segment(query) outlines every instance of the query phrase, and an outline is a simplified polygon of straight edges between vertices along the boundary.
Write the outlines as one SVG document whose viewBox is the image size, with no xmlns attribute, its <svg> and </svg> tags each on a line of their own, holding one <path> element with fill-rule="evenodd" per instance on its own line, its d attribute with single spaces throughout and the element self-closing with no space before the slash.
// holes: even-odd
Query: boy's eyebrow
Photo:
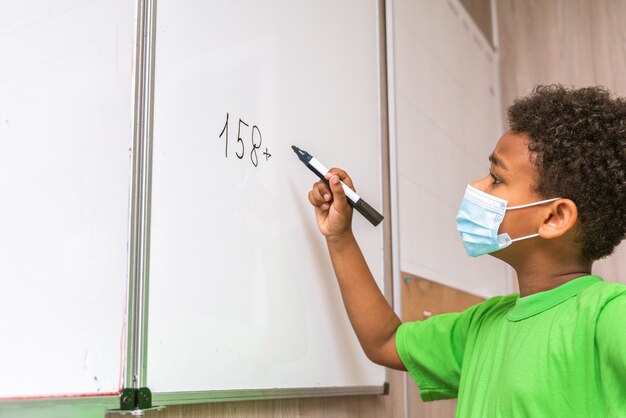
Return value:
<svg viewBox="0 0 626 418">
<path fill-rule="evenodd" d="M 497 157 L 496 157 L 495 153 L 492 152 L 489 157 L 489 161 L 495 165 L 501 168 L 506 170 L 507 168 L 505 164 Z"/>
</svg>

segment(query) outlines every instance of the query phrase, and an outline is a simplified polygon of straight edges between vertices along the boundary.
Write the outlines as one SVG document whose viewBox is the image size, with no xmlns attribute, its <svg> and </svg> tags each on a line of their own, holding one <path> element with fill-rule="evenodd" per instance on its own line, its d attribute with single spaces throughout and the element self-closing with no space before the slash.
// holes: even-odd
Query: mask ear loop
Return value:
<svg viewBox="0 0 626 418">
<path fill-rule="evenodd" d="M 524 208 L 552 202 L 553 202 L 562 198 L 559 197 L 531 203 L 522 205 L 520 205 L 511 207 L 507 207 L 506 210 L 512 210 Z M 531 238 L 538 237 L 540 233 L 536 233 L 530 235 L 513 239 L 511 239 L 511 243 Z"/>
<path fill-rule="evenodd" d="M 534 234 L 526 236 L 513 239 L 511 239 L 511 243 L 527 239 L 537 237 L 540 235 L 537 233 L 535 234 Z"/>
<path fill-rule="evenodd" d="M 512 210 L 524 208 L 551 202 L 561 199 L 560 197 L 556 197 L 558 198 L 553 198 L 537 202 L 521 205 L 511 207 L 507 207 L 506 210 Z"/>
</svg>

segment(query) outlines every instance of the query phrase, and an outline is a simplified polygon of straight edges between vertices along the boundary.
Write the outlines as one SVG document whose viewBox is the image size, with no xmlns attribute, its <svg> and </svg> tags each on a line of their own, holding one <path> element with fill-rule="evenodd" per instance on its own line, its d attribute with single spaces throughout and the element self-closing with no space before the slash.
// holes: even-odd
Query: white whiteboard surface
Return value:
<svg viewBox="0 0 626 418">
<path fill-rule="evenodd" d="M 160 0 L 157 19 L 150 271 L 150 288 L 147 383 L 153 393 L 251 389 L 310 388 L 380 385 L 385 382 L 385 370 L 366 359 L 347 320 L 324 242 L 318 230 L 306 195 L 316 178 L 293 154 L 292 143 L 308 151 L 329 167 L 342 166 L 352 174 L 360 195 L 376 209 L 382 210 L 382 159 L 378 41 L 379 31 L 377 1 L 228 1 L 220 2 Z M 383 231 L 355 213 L 354 228 L 379 287 L 383 288 Z M 249 125 L 240 125 L 243 144 L 237 141 L 239 118 Z M 223 127 L 228 113 L 228 152 Z M 260 145 L 256 160 L 252 153 L 252 141 Z"/>
<path fill-rule="evenodd" d="M 396 198 L 398 211 L 400 270 L 484 297 L 512 292 L 509 270 L 504 263 L 489 256 L 471 258 L 466 254 L 456 227 L 455 219 L 467 184 L 488 174 L 488 158 L 502 132 L 499 102 L 498 57 L 458 0 L 435 1 L 425 0 L 393 0 L 393 73 L 395 88 L 391 95 L 394 99 L 395 119 L 396 166 L 398 181 Z"/>
<path fill-rule="evenodd" d="M 1 1 L 0 25 L 0 399 L 114 393 L 119 390 L 126 300 L 128 209 L 132 105 L 132 50 L 134 39 L 135 4 L 124 0 L 62 1 L 15 1 Z"/>
</svg>

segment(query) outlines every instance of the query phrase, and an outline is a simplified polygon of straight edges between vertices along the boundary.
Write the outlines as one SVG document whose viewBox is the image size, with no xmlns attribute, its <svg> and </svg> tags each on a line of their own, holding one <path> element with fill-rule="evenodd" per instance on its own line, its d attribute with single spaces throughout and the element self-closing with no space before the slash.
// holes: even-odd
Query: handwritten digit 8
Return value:
<svg viewBox="0 0 626 418">
<path fill-rule="evenodd" d="M 262 140 L 262 136 L 259 128 L 255 125 L 254 125 L 252 129 L 252 150 L 250 154 L 250 157 L 253 165 L 256 167 L 258 166 L 258 158 L 257 149 L 261 148 Z M 258 134 L 259 139 L 259 143 L 255 145 L 255 129 Z"/>
</svg>

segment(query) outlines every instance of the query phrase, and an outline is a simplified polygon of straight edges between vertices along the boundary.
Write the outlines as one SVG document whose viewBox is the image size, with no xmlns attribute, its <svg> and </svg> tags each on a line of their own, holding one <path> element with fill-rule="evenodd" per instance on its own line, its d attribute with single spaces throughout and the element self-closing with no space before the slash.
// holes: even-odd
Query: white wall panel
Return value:
<svg viewBox="0 0 626 418">
<path fill-rule="evenodd" d="M 458 1 L 399 0 L 393 3 L 393 49 L 395 90 L 391 93 L 395 106 L 395 120 L 398 184 L 399 244 L 400 268 L 404 271 L 485 297 L 506 293 L 511 289 L 510 274 L 505 264 L 488 256 L 474 259 L 466 255 L 456 228 L 455 218 L 467 183 L 488 173 L 488 157 L 501 134 L 501 124 L 498 97 L 497 56 Z"/>
</svg>

